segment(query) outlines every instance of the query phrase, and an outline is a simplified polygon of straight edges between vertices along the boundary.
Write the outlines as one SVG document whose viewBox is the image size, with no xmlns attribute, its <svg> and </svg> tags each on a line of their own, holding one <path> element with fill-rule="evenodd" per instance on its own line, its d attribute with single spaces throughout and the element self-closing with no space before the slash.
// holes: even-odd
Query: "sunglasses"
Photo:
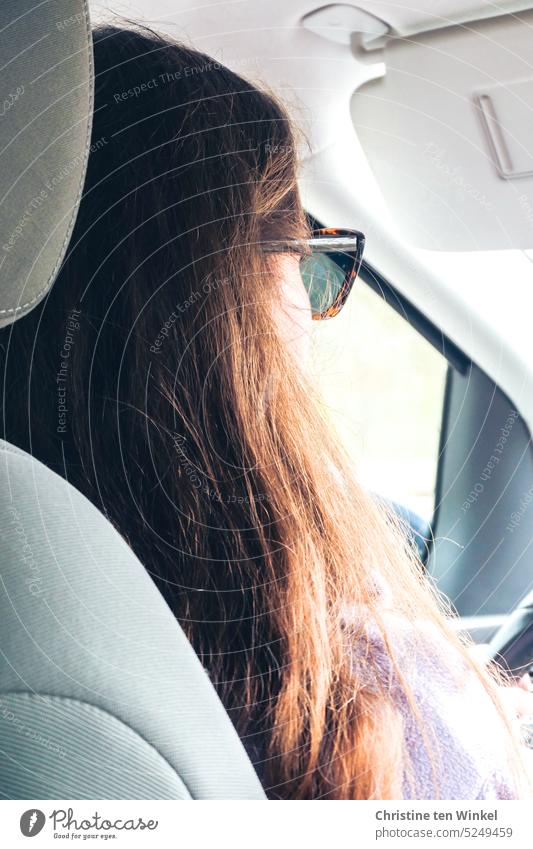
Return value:
<svg viewBox="0 0 533 849">
<path fill-rule="evenodd" d="M 334 317 L 339 313 L 346 301 L 360 270 L 364 250 L 365 238 L 361 232 L 348 229 L 322 228 L 313 230 L 310 238 L 300 240 L 274 241 L 263 244 L 262 250 L 269 253 L 297 253 L 300 257 L 300 273 L 309 297 L 313 320 L 322 320 Z"/>
</svg>

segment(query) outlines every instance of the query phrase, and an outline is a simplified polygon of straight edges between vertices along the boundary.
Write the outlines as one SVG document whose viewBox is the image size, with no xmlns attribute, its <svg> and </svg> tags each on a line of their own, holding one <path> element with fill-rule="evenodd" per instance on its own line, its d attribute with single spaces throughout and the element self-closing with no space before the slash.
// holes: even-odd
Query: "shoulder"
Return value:
<svg viewBox="0 0 533 849">
<path fill-rule="evenodd" d="M 498 713 L 481 681 L 456 648 L 436 627 L 428 623 L 410 623 L 391 612 L 386 613 L 381 631 L 377 626 L 368 627 L 354 639 L 351 650 L 354 673 L 363 684 L 388 693 L 396 704 L 403 720 L 406 752 L 410 755 L 411 769 L 405 780 L 405 798 L 450 799 L 514 798 L 511 778 L 506 769 L 506 735 Z"/>
</svg>

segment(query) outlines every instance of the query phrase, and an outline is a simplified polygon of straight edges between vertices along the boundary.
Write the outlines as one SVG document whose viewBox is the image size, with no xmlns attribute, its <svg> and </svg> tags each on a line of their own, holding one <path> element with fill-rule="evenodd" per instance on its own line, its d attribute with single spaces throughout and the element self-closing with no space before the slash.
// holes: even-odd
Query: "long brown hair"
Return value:
<svg viewBox="0 0 533 849">
<path fill-rule="evenodd" d="M 147 31 L 106 26 L 94 33 L 96 92 L 92 145 L 87 182 L 69 254 L 48 299 L 26 319 L 3 333 L 4 377 L 4 436 L 42 459 L 92 499 L 127 540 L 154 579 L 198 653 L 249 751 L 260 752 L 261 776 L 270 796 L 285 798 L 399 798 L 412 776 L 398 689 L 417 715 L 417 703 L 409 687 L 407 659 L 425 651 L 422 629 L 413 628 L 403 655 L 393 634 L 393 622 L 429 621 L 453 649 L 457 680 L 472 664 L 449 629 L 401 532 L 361 488 L 306 378 L 296 370 L 272 318 L 279 296 L 277 271 L 258 247 L 265 239 L 304 236 L 307 227 L 297 190 L 296 139 L 285 112 L 275 99 L 204 55 Z M 438 743 L 420 718 L 420 731 L 439 771 Z M 479 672 L 482 685 L 491 692 L 491 680 Z M 395 603 L 388 610 L 383 585 Z"/>
</svg>

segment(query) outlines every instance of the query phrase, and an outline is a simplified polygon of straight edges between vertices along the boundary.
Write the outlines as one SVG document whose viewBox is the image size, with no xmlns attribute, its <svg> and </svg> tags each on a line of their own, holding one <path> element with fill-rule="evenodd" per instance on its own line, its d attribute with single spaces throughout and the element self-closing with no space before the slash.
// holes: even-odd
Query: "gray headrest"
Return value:
<svg viewBox="0 0 533 849">
<path fill-rule="evenodd" d="M 44 2 L 33 0 L 3 0 L 0 4 L 0 66 L 2 77 L 2 97 L 0 103 L 0 326 L 9 324 L 32 309 L 44 296 L 52 284 L 68 246 L 83 186 L 89 150 L 92 112 L 92 48 L 90 22 L 85 0 L 55 0 Z"/>
</svg>

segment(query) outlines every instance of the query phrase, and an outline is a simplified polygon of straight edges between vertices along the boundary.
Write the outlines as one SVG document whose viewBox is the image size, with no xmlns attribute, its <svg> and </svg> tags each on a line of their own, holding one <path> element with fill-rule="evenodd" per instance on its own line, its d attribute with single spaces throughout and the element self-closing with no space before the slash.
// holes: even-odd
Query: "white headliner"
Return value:
<svg viewBox="0 0 533 849">
<path fill-rule="evenodd" d="M 206 31 L 214 21 L 232 23 L 239 17 L 243 24 L 269 26 L 274 22 L 288 24 L 315 10 L 337 4 L 312 0 L 287 0 L 281 3 L 271 0 L 268 4 L 261 0 L 215 0 L 204 2 L 170 0 L 90 0 L 91 9 L 109 8 L 120 14 L 127 14 L 131 17 L 163 21 L 180 24 L 195 18 L 204 24 Z M 369 12 L 385 22 L 398 34 L 407 35 L 456 24 L 523 11 L 533 7 L 533 0 L 501 0 L 495 3 L 488 0 L 393 0 L 358 0 L 351 5 Z"/>
<path fill-rule="evenodd" d="M 486 0 L 395 0 L 395 2 L 382 2 L 382 0 L 363 0 L 354 4 L 387 22 L 398 34 L 407 35 L 447 26 L 505 14 L 515 13 L 533 7 L 533 0 L 501 0 L 497 3 Z"/>
</svg>

